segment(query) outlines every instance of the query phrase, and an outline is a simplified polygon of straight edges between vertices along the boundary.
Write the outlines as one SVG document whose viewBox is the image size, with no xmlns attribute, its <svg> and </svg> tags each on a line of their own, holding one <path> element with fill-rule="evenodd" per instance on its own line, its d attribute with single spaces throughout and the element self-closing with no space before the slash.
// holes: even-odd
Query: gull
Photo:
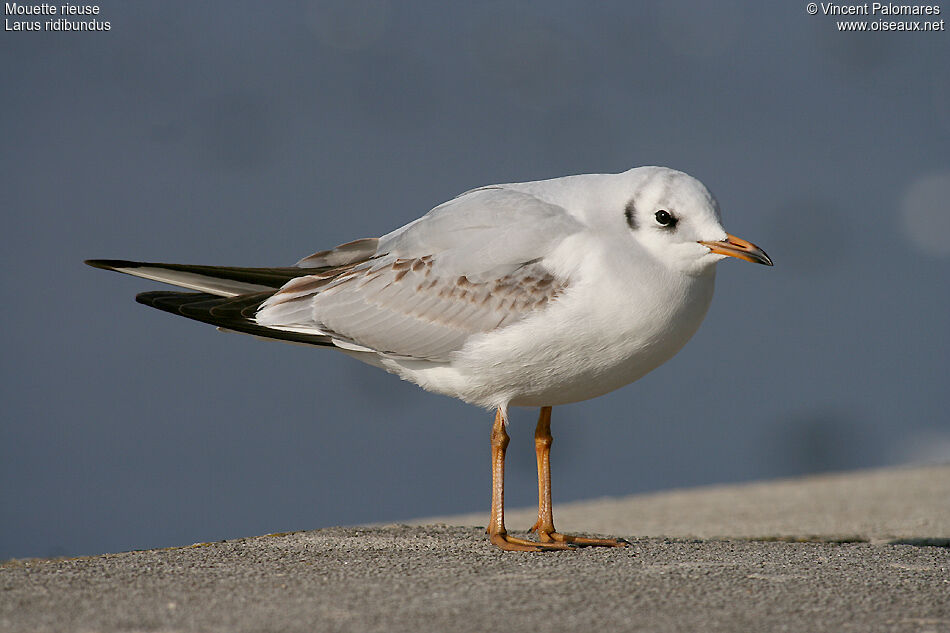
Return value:
<svg viewBox="0 0 950 633">
<path fill-rule="evenodd" d="M 721 226 L 718 202 L 700 181 L 680 171 L 649 165 L 614 174 L 586 174 L 529 182 L 492 185 L 471 189 L 383 237 L 358 239 L 305 257 L 292 267 L 250 268 L 148 263 L 119 260 L 88 260 L 89 265 L 179 286 L 194 292 L 146 292 L 135 296 L 139 303 L 235 332 L 266 338 L 332 348 L 429 390 L 495 411 L 491 432 L 492 500 L 488 531 L 490 542 L 505 551 L 546 551 L 588 546 L 624 546 L 624 539 L 591 538 L 559 533 L 553 523 L 550 464 L 552 406 L 595 398 L 635 381 L 673 357 L 697 331 L 712 301 L 716 263 L 729 257 L 772 266 L 770 258 L 754 244 L 729 234 Z M 541 407 L 535 433 L 539 496 L 536 541 L 509 535 L 504 525 L 504 468 L 510 406 Z"/>
</svg>

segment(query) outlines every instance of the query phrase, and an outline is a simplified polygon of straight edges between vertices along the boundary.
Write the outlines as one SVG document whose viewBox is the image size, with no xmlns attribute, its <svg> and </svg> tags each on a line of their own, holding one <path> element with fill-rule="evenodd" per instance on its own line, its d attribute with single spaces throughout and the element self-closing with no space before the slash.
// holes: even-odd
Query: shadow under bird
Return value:
<svg viewBox="0 0 950 633">
<path fill-rule="evenodd" d="M 361 239 L 309 255 L 292 267 L 249 268 L 90 260 L 89 265 L 167 283 L 195 292 L 145 292 L 135 298 L 142 304 L 229 330 L 266 338 L 333 348 L 430 390 L 496 411 L 491 433 L 493 485 L 489 540 L 505 551 L 538 551 L 588 546 L 623 546 L 623 539 L 588 538 L 558 533 L 553 524 L 550 475 L 551 407 L 596 397 L 635 381 L 674 356 L 699 328 L 713 297 L 716 264 L 727 256 L 771 266 L 772 262 L 758 246 L 724 232 L 717 203 L 703 184 L 685 173 L 662 167 L 640 167 L 617 174 L 586 174 L 532 182 L 493 185 L 474 189 L 438 206 L 420 218 L 382 237 Z M 504 526 L 504 471 L 508 406 L 540 406 L 535 436 L 539 490 L 537 541 L 510 536 Z"/>
</svg>

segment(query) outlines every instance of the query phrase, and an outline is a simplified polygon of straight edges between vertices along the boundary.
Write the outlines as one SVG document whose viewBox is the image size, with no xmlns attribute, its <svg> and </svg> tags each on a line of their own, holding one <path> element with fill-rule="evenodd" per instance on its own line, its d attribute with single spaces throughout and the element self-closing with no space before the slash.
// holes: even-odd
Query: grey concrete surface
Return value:
<svg viewBox="0 0 950 633">
<path fill-rule="evenodd" d="M 629 534 L 631 547 L 538 554 L 504 554 L 488 545 L 482 528 L 437 525 L 340 528 L 264 536 L 184 547 L 67 559 L 11 560 L 0 566 L 0 630 L 5 631 L 581 631 L 950 631 L 950 550 L 945 529 L 950 505 L 934 491 L 946 490 L 950 467 L 875 472 L 721 489 L 687 491 L 625 500 L 635 513 L 652 504 L 668 504 L 668 519 L 678 522 L 700 498 L 699 518 L 684 530 L 704 531 L 703 521 L 712 521 L 711 531 L 725 533 L 738 529 L 759 498 L 770 507 L 802 507 L 798 519 L 806 532 L 826 524 L 830 531 L 808 535 L 810 542 L 794 542 L 796 531 L 764 522 L 753 537 L 691 539 Z M 815 485 L 820 490 L 879 490 L 869 497 L 825 507 L 818 523 L 809 523 Z M 721 514 L 744 507 L 731 526 L 712 511 L 716 498 L 725 501 Z M 930 487 L 924 492 L 906 489 L 909 481 Z M 675 532 L 676 525 L 659 523 L 659 532 Z M 897 545 L 877 537 L 888 534 Z"/>
<path fill-rule="evenodd" d="M 880 543 L 937 539 L 938 544 L 950 541 L 950 465 L 926 466 L 837 473 L 736 485 L 712 486 L 611 499 L 599 499 L 559 505 L 555 496 L 555 518 L 558 529 L 627 535 L 693 538 L 765 538 L 837 540 L 861 540 Z M 417 520 L 411 524 L 485 525 L 488 507 L 483 512 Z M 535 523 L 536 508 L 520 508 L 506 511 L 507 525 L 525 527 Z"/>
</svg>

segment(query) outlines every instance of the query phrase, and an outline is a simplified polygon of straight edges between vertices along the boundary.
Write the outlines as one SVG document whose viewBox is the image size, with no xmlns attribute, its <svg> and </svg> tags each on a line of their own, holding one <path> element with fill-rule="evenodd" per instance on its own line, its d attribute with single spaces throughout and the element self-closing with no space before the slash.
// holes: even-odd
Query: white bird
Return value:
<svg viewBox="0 0 950 633">
<path fill-rule="evenodd" d="M 135 297 L 140 303 L 231 330 L 268 338 L 331 347 L 434 392 L 497 411 L 492 431 L 493 493 L 489 532 L 491 542 L 504 550 L 533 551 L 570 548 L 577 545 L 623 546 L 623 540 L 584 538 L 558 533 L 553 526 L 549 466 L 551 406 L 594 398 L 635 381 L 674 356 L 699 328 L 713 296 L 716 263 L 728 256 L 772 266 L 769 257 L 755 245 L 726 233 L 720 223 L 718 203 L 702 183 L 685 173 L 664 167 L 641 167 L 617 174 L 578 175 L 540 181 L 486 186 L 464 193 L 383 237 L 356 240 L 303 258 L 293 267 L 260 269 L 91 260 L 87 264 L 180 286 L 197 292 L 146 292 Z M 504 526 L 504 463 L 508 407 L 513 405 L 542 407 L 535 435 L 539 481 L 538 542 L 510 536 Z"/>
</svg>

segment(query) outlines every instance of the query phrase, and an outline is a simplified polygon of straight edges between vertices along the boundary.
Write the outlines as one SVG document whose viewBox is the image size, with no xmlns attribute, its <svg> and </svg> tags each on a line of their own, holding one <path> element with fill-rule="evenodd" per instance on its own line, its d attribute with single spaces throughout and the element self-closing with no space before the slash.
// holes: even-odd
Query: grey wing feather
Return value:
<svg viewBox="0 0 950 633">
<path fill-rule="evenodd" d="M 256 320 L 262 325 L 324 334 L 351 348 L 361 348 L 396 357 L 445 361 L 473 335 L 512 323 L 557 297 L 567 287 L 544 266 L 543 258 L 552 246 L 581 227 L 562 207 L 545 203 L 530 195 L 500 188 L 477 189 L 438 207 L 415 222 L 379 239 L 376 256 L 366 261 L 355 263 L 328 274 L 302 277 L 288 283 L 263 304 Z"/>
<path fill-rule="evenodd" d="M 582 228 L 580 223 L 563 208 L 543 201 L 532 195 L 499 186 L 493 186 L 470 191 L 437 207 L 418 220 L 380 238 L 378 252 L 405 258 L 437 255 L 441 273 L 463 275 L 473 279 L 500 277 L 524 263 L 544 256 L 551 244 Z"/>
<path fill-rule="evenodd" d="M 364 238 L 342 244 L 332 249 L 317 252 L 298 261 L 296 267 L 307 268 L 337 267 L 366 260 L 376 254 L 379 238 Z"/>
</svg>

